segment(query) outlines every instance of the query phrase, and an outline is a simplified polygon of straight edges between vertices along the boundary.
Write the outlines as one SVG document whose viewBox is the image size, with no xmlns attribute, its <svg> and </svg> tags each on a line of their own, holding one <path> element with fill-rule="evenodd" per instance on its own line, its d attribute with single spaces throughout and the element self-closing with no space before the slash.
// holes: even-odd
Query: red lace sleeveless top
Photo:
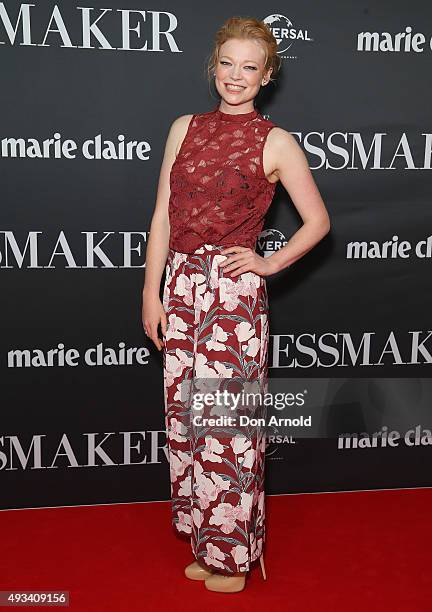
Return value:
<svg viewBox="0 0 432 612">
<path fill-rule="evenodd" d="M 249 113 L 235 114 L 222 113 L 217 106 L 213 111 L 193 115 L 179 152 L 171 168 L 169 211 L 170 233 L 169 248 L 188 254 L 207 243 L 228 246 L 239 245 L 255 249 L 257 238 L 264 224 L 264 218 L 274 196 L 275 184 L 267 180 L 263 168 L 263 149 L 269 130 L 276 125 L 265 118 L 255 109 Z"/>
</svg>

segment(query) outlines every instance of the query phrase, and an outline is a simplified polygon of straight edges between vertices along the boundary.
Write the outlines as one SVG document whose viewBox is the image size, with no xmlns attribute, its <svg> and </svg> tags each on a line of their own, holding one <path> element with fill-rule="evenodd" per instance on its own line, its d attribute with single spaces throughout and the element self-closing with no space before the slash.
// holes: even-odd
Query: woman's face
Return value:
<svg viewBox="0 0 432 612">
<path fill-rule="evenodd" d="M 243 105 L 250 106 L 264 81 L 268 81 L 271 69 L 264 75 L 265 55 L 264 47 L 256 40 L 229 39 L 219 48 L 219 57 L 215 69 L 215 85 L 224 102 L 230 105 Z"/>
</svg>

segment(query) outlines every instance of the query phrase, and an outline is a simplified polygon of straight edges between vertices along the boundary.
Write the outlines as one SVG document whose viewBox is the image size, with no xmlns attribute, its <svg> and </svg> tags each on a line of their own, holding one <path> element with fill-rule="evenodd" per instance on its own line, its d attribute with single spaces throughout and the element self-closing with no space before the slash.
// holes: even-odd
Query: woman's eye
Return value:
<svg viewBox="0 0 432 612">
<path fill-rule="evenodd" d="M 220 60 L 220 64 L 224 65 L 228 64 L 229 66 L 230 62 L 222 60 Z M 258 69 L 254 66 L 245 66 L 245 68 L 249 68 L 253 70 L 257 70 Z"/>
</svg>

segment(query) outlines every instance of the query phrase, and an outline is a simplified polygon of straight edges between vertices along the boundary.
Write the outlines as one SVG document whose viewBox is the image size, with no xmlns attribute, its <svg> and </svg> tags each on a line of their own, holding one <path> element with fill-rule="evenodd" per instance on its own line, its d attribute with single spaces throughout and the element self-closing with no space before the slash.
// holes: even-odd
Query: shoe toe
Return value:
<svg viewBox="0 0 432 612">
<path fill-rule="evenodd" d="M 245 586 L 245 582 L 246 578 L 239 576 L 233 577 L 215 574 L 204 581 L 207 589 L 212 591 L 229 593 L 238 592 L 243 590 Z"/>
<path fill-rule="evenodd" d="M 204 580 L 211 577 L 212 573 L 209 569 L 208 571 L 197 562 L 196 561 L 186 566 L 184 572 L 186 577 L 193 580 Z"/>
</svg>

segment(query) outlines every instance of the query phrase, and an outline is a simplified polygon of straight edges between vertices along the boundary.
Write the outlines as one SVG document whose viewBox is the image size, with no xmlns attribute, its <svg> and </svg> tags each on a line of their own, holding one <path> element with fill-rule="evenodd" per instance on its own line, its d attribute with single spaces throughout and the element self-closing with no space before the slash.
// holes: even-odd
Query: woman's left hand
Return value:
<svg viewBox="0 0 432 612">
<path fill-rule="evenodd" d="M 219 264 L 219 267 L 223 268 L 225 272 L 229 272 L 229 276 L 233 277 L 246 272 L 253 272 L 261 276 L 268 276 L 275 273 L 274 267 L 270 261 L 271 257 L 263 258 L 250 248 L 239 246 L 232 246 L 234 247 L 229 247 L 220 252 L 221 255 L 226 255 L 227 259 Z"/>
</svg>

